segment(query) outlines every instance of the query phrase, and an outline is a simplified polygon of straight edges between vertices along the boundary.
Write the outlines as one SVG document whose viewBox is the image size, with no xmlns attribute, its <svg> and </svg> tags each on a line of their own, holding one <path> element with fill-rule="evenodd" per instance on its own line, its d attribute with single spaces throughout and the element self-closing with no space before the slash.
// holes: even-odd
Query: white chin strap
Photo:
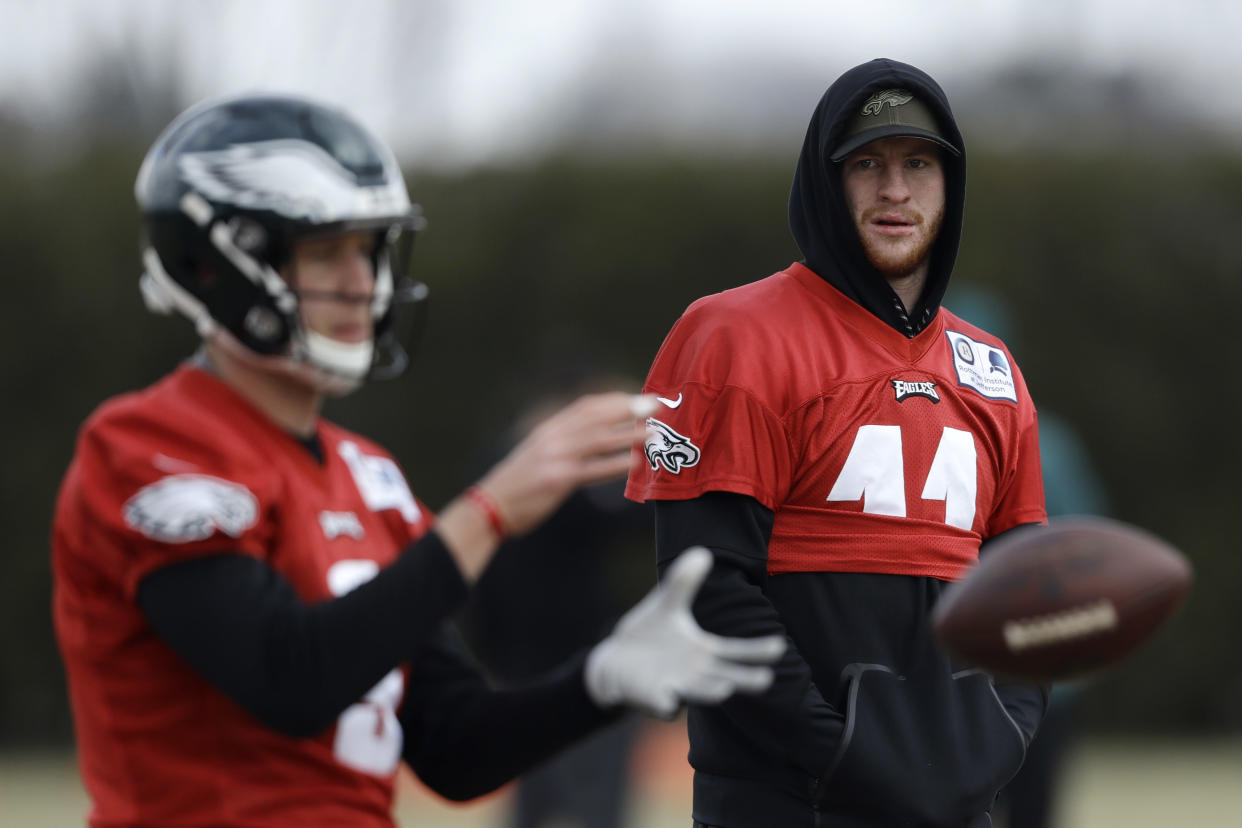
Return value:
<svg viewBox="0 0 1242 828">
<path fill-rule="evenodd" d="M 306 353 L 307 361 L 313 365 L 333 374 L 359 381 L 365 378 L 371 367 L 374 349 L 374 340 L 352 343 L 341 342 L 313 331 L 303 329 L 300 333 Z"/>
<path fill-rule="evenodd" d="M 308 356 L 274 355 L 268 356 L 257 354 L 237 340 L 227 329 L 216 327 L 204 338 L 213 342 L 227 351 L 235 358 L 257 369 L 290 377 L 329 396 L 341 396 L 357 390 L 362 384 L 369 370 L 371 343 L 350 344 L 338 343 L 324 337 L 336 347 L 357 348 L 367 351 L 368 356 L 364 368 L 358 373 L 347 375 L 339 370 L 312 362 Z M 306 352 L 306 346 L 304 342 L 301 349 Z"/>
</svg>

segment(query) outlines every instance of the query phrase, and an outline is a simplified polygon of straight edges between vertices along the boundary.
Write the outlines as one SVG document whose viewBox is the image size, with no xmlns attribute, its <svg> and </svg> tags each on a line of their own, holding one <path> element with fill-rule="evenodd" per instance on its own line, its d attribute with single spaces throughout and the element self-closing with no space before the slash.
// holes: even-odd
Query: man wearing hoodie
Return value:
<svg viewBox="0 0 1242 828">
<path fill-rule="evenodd" d="M 678 320 L 655 359 L 645 387 L 663 406 L 650 418 L 645 461 L 626 486 L 631 499 L 654 502 L 660 573 L 690 544 L 710 547 L 717 562 L 693 609 L 705 629 L 733 635 L 784 634 L 790 644 L 767 693 L 689 712 L 695 825 L 734 828 L 769 826 L 988 826 L 995 793 L 1018 770 L 1047 704 L 1046 688 L 1002 681 L 950 660 L 935 644 L 928 615 L 944 588 L 968 569 L 988 540 L 1020 525 L 1045 522 L 1035 410 L 1017 366 L 1002 341 L 940 307 L 958 249 L 964 208 L 965 147 L 943 90 L 915 66 L 880 59 L 852 68 L 827 89 L 811 120 L 794 178 L 789 209 L 791 228 L 805 258 L 768 278 L 698 300 Z"/>
</svg>

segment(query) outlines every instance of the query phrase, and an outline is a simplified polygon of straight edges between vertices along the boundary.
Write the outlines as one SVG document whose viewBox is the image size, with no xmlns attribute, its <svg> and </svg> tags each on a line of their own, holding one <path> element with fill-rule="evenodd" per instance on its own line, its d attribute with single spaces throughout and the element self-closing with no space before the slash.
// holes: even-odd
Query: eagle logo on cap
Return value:
<svg viewBox="0 0 1242 828">
<path fill-rule="evenodd" d="M 905 90 L 897 89 L 887 89 L 876 93 L 865 102 L 861 110 L 862 115 L 878 116 L 886 103 L 895 108 L 910 102 L 914 98 L 913 94 Z"/>
</svg>

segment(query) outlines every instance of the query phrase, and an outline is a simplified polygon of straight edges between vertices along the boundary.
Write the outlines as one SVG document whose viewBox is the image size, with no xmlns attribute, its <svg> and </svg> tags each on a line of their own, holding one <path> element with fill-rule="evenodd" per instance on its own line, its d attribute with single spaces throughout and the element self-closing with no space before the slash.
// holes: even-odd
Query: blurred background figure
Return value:
<svg viewBox="0 0 1242 828">
<path fill-rule="evenodd" d="M 461 620 L 467 637 L 493 680 L 505 687 L 530 683 L 587 647 L 615 624 L 621 613 L 651 586 L 650 564 L 652 515 L 648 507 L 623 498 L 623 482 L 611 481 L 580 489 L 531 534 L 505 542 L 474 590 Z M 619 828 L 636 824 L 631 806 L 631 754 L 642 725 L 639 716 L 628 715 L 518 778 L 507 816 L 509 828 Z M 567 350 L 543 370 L 543 390 L 496 452 L 500 457 L 527 427 L 587 390 L 607 388 L 638 391 L 640 384 L 630 379 L 588 380 L 592 372 Z"/>
<path fill-rule="evenodd" d="M 1005 828 L 1054 828 L 1062 824 L 1058 816 L 1064 767 L 1071 754 L 1078 729 L 1076 712 L 1085 685 L 1081 682 L 1055 683 L 1047 713 L 1017 775 L 1002 790 L 993 814 Z M 1105 487 L 1091 459 L 1089 449 L 1071 422 L 1038 404 L 1040 451 L 1047 512 L 1051 521 L 1065 515 L 1108 515 L 1109 509 Z M 968 286 L 950 290 L 945 305 L 957 314 L 1003 338 L 1017 354 L 1021 354 L 1021 338 L 1001 297 L 979 287 Z"/>
</svg>

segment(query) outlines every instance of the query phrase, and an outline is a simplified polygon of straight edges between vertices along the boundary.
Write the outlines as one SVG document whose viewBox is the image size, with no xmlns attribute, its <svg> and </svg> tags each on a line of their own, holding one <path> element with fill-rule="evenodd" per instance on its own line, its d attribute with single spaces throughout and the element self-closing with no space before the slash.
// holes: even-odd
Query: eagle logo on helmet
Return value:
<svg viewBox="0 0 1242 828">
<path fill-rule="evenodd" d="M 686 437 L 680 434 L 666 424 L 653 418 L 647 418 L 648 435 L 644 444 L 644 452 L 653 470 L 657 470 L 662 466 L 671 473 L 679 474 L 682 468 L 691 467 L 697 464 L 701 455 L 700 449 Z"/>
<path fill-rule="evenodd" d="M 187 153 L 179 159 L 180 174 L 192 188 L 210 200 L 249 209 L 269 210 L 286 217 L 318 223 L 390 214 L 409 208 L 408 199 L 403 185 L 391 183 L 373 187 L 359 186 L 355 175 L 323 149 L 307 141 L 284 139 L 236 145 L 221 150 Z"/>
</svg>

